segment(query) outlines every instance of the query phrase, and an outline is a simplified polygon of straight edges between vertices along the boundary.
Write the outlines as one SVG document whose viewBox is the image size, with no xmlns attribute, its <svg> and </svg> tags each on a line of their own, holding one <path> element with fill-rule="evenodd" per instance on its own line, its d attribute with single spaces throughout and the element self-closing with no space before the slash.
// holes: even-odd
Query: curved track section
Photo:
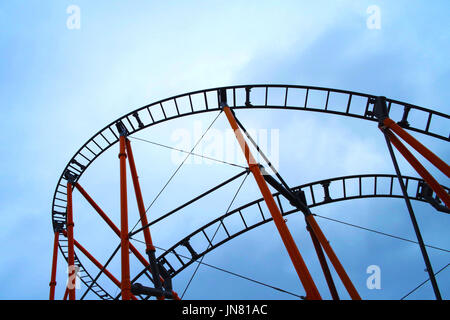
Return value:
<svg viewBox="0 0 450 320">
<path fill-rule="evenodd" d="M 264 199 L 260 198 L 237 208 L 213 220 L 182 239 L 158 257 L 159 263 L 174 277 L 199 258 L 236 237 L 273 220 L 269 213 L 263 210 L 265 206 Z M 400 189 L 395 187 L 397 176 L 385 174 L 376 174 L 372 175 L 355 175 L 323 180 L 301 185 L 291 189 L 294 193 L 300 190 L 304 192 L 310 208 L 341 201 L 368 198 L 404 198 Z M 410 199 L 429 203 L 435 207 L 439 205 L 432 196 L 428 196 L 424 188 L 424 180 L 414 177 L 404 176 L 403 179 L 407 188 Z M 278 193 L 273 193 L 274 197 L 279 205 L 282 215 L 286 216 L 299 211 L 298 209 L 293 207 Z M 221 228 L 225 236 L 215 241 L 211 239 L 211 231 Z M 181 259 L 180 252 L 184 256 L 191 256 L 191 260 Z M 145 269 L 132 280 L 137 281 L 143 273 Z M 449 187 L 444 187 L 445 191 L 450 192 Z M 233 232 L 230 226 L 233 222 Z M 203 244 L 202 248 L 197 244 Z M 251 214 L 252 220 L 248 219 Z"/>
</svg>

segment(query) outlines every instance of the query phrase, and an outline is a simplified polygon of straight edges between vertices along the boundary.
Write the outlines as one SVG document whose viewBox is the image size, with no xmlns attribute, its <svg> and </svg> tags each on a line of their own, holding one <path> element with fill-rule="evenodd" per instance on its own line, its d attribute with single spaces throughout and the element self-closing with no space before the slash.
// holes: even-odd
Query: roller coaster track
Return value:
<svg viewBox="0 0 450 320">
<path fill-rule="evenodd" d="M 219 90 L 226 89 L 230 108 L 236 110 L 266 109 L 307 111 L 332 114 L 377 122 L 373 109 L 377 96 L 349 91 L 309 86 L 279 85 L 265 85 L 257 84 L 225 87 L 196 91 L 167 98 L 139 108 L 115 120 L 96 133 L 76 152 L 64 169 L 57 183 L 52 203 L 52 218 L 53 228 L 66 228 L 67 192 L 67 182 L 64 172 L 70 172 L 78 180 L 92 163 L 104 152 L 119 141 L 119 134 L 115 124 L 121 122 L 131 135 L 144 129 L 166 121 L 197 114 L 220 111 L 219 100 Z M 189 239 L 202 234 L 208 242 L 208 238 L 203 228 L 198 229 L 188 237 L 181 240 L 158 258 L 168 269 L 173 277 L 193 262 L 183 263 L 176 253 L 176 249 L 182 246 L 192 249 L 192 258 L 201 256 L 235 237 L 271 220 L 262 214 L 260 223 L 247 225 L 241 209 L 256 205 L 262 212 L 259 199 L 214 220 L 204 227 L 221 223 L 228 237 L 220 242 L 212 244 L 209 249 L 197 252 L 190 244 Z M 446 141 L 450 141 L 448 129 L 450 116 L 440 112 L 392 99 L 386 99 L 388 112 L 400 115 L 396 121 L 402 128 Z M 311 199 L 310 207 L 338 201 L 362 198 L 386 197 L 401 198 L 401 195 L 392 193 L 393 175 L 371 175 L 369 176 L 351 176 L 326 180 L 334 184 L 343 183 L 343 198 L 336 197 L 317 201 L 312 187 L 325 182 L 323 181 L 297 187 L 302 189 L 309 188 Z M 96 282 L 86 270 L 76 255 L 74 264 L 79 266 L 79 274 L 82 282 L 87 286 L 91 286 L 94 293 L 103 300 L 113 298 Z M 240 214 L 244 228 L 236 234 L 229 234 L 223 220 L 234 214 Z M 359 179 L 359 194 L 352 196 L 346 195 L 345 182 L 351 179 Z M 375 192 L 378 179 L 390 179 L 391 191 L 388 195 Z M 361 193 L 361 179 L 374 179 L 374 194 Z M 410 195 L 410 199 L 428 202 L 439 209 L 438 199 L 433 200 L 429 195 L 425 198 L 416 192 L 416 195 Z M 60 238 L 59 248 L 66 260 L 68 255 L 66 239 Z M 181 266 L 173 267 L 168 261 L 169 255 L 173 255 Z M 278 194 L 275 195 L 284 216 L 298 211 L 282 209 Z M 421 180 L 407 176 L 405 181 L 413 181 L 420 184 Z M 421 124 L 417 119 L 427 119 Z"/>
<path fill-rule="evenodd" d="M 267 212 L 263 213 L 264 199 L 260 198 L 239 207 L 215 219 L 199 228 L 179 241 L 158 257 L 158 261 L 164 266 L 173 278 L 196 260 L 229 241 L 273 220 Z M 350 200 L 370 198 L 395 198 L 404 199 L 400 189 L 396 190 L 394 185 L 398 176 L 386 174 L 367 174 L 365 175 L 354 175 L 334 178 L 305 184 L 292 188 L 292 192 L 304 191 L 310 202 L 308 207 L 313 208 L 332 203 Z M 423 187 L 424 183 L 422 179 L 407 176 L 403 176 L 408 192 L 409 199 L 429 203 L 436 207 L 435 199 L 424 196 Z M 300 211 L 294 207 L 287 202 L 284 207 L 282 204 L 282 196 L 278 192 L 273 194 L 284 217 Z M 214 230 L 221 227 L 226 237 L 213 243 L 207 233 L 208 228 Z M 187 262 L 181 258 L 177 252 L 182 248 L 190 253 L 192 259 Z M 234 232 L 230 232 L 226 221 L 242 221 L 238 226 L 233 226 Z M 197 243 L 210 244 L 200 249 L 191 243 L 192 238 Z M 146 269 L 144 268 L 132 281 L 137 281 Z M 259 219 L 255 220 L 252 212 L 258 212 Z M 252 215 L 253 221 L 246 220 L 247 215 Z M 445 191 L 450 192 L 449 187 L 444 187 Z M 352 191 L 347 190 L 351 184 Z"/>
</svg>

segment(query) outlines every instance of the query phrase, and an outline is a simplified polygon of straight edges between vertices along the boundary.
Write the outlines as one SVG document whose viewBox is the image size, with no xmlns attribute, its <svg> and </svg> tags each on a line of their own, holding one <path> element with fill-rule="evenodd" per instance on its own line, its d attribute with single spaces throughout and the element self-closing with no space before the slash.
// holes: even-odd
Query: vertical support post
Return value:
<svg viewBox="0 0 450 320">
<path fill-rule="evenodd" d="M 143 227 L 148 225 L 147 217 L 140 186 L 136 167 L 130 141 L 127 139 L 125 140 L 128 159 L 129 165 L 135 192 L 136 199 L 140 216 L 140 220 Z M 155 287 L 159 289 L 163 286 L 162 285 L 159 274 L 158 265 L 156 264 L 155 249 L 152 240 L 149 227 L 143 230 L 144 235 L 144 239 L 146 244 L 146 252 L 149 258 L 150 265 Z"/>
<path fill-rule="evenodd" d="M 419 226 L 417 221 L 410 201 L 407 192 L 404 182 L 401 175 L 400 169 L 393 150 L 392 146 L 390 142 L 390 138 L 389 133 L 383 131 L 388 148 L 397 176 L 405 201 L 410 217 L 420 248 L 426 267 L 437 301 L 442 299 L 437 283 L 426 249 L 420 230 Z"/>
<path fill-rule="evenodd" d="M 249 168 L 253 175 L 267 205 L 276 226 L 296 271 L 305 289 L 307 299 L 316 300 L 320 300 L 321 298 L 320 294 L 298 249 L 275 201 L 263 177 L 259 166 L 254 159 L 231 110 L 226 104 L 222 104 L 223 109 L 227 117 L 229 123 L 233 130 L 247 161 Z"/>
<path fill-rule="evenodd" d="M 63 298 L 63 300 L 67 300 L 67 299 L 69 296 L 70 291 L 69 286 L 66 286 L 65 292 Z M 74 272 L 73 279 L 76 279 L 77 275 L 77 270 L 78 269 L 74 268 L 75 271 Z M 70 301 L 70 298 L 69 299 Z"/>
<path fill-rule="evenodd" d="M 128 226 L 127 196 L 126 171 L 126 162 L 125 139 L 126 139 L 125 135 L 121 134 L 119 139 L 120 141 L 120 151 L 119 155 L 120 163 L 120 191 L 121 213 L 121 282 L 121 291 L 123 300 L 130 300 L 131 298 L 130 267 L 129 264 L 129 249 Z"/>
<path fill-rule="evenodd" d="M 74 226 L 73 217 L 72 194 L 72 183 L 70 180 L 67 184 L 67 227 L 68 249 L 68 292 L 69 300 L 76 300 L 75 293 L 75 285 L 76 277 L 75 273 L 76 273 L 74 262 L 74 239 L 73 230 Z"/>
<path fill-rule="evenodd" d="M 138 176 L 133 154 L 130 141 L 129 139 L 126 139 L 126 148 L 129 166 L 130 168 L 130 172 L 134 186 L 136 199 L 140 216 L 141 223 L 144 228 L 148 223 L 147 217 L 146 215 L 145 208 L 142 195 Z M 147 251 L 150 250 L 155 250 L 152 240 L 149 228 L 143 229 L 144 237 L 145 242 Z"/>
<path fill-rule="evenodd" d="M 52 267 L 51 275 L 50 288 L 49 300 L 54 300 L 55 298 L 55 288 L 57 283 L 56 282 L 56 277 L 57 265 L 58 251 L 59 231 L 55 231 L 54 238 L 53 252 Z"/>
</svg>

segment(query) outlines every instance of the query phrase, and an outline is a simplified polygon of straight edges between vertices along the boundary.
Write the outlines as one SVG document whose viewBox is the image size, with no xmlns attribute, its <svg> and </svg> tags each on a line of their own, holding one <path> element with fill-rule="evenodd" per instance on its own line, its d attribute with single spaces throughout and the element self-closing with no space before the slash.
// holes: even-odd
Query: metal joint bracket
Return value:
<svg viewBox="0 0 450 320">
<path fill-rule="evenodd" d="M 65 179 L 72 184 L 76 183 L 76 181 L 78 177 L 77 175 L 71 172 L 69 171 L 71 170 L 66 170 L 64 174 Z"/>
<path fill-rule="evenodd" d="M 427 201 L 429 203 L 437 210 L 441 212 L 448 213 L 450 213 L 450 209 L 443 205 L 438 197 L 436 195 L 433 199 L 433 192 L 432 188 L 423 181 L 419 183 L 417 192 L 416 197 L 419 199 L 423 199 Z"/>
<path fill-rule="evenodd" d="M 78 160 L 73 159 L 72 161 L 71 159 L 71 163 L 76 165 L 83 171 L 86 167 L 77 161 Z"/>
<path fill-rule="evenodd" d="M 265 181 L 280 193 L 284 197 L 287 199 L 292 206 L 298 208 L 303 214 L 308 215 L 311 213 L 307 205 L 306 200 L 305 193 L 301 190 L 296 191 L 298 192 L 292 191 L 287 189 L 277 181 L 270 175 L 266 173 L 264 176 Z"/>
<path fill-rule="evenodd" d="M 128 136 L 129 133 L 127 129 L 123 123 L 122 121 L 118 121 L 117 123 L 116 121 L 116 127 L 121 137 L 122 136 L 126 136 L 124 137 Z"/>
<path fill-rule="evenodd" d="M 164 290 L 152 288 L 141 285 L 143 284 L 138 283 L 134 283 L 131 287 L 131 292 L 135 295 L 143 295 L 159 297 L 163 296 L 168 299 L 172 299 L 174 298 L 172 292 L 162 291 Z"/>
<path fill-rule="evenodd" d="M 168 270 L 167 270 L 164 268 L 168 273 L 171 276 L 175 274 L 175 270 L 174 269 L 165 258 L 166 257 L 161 257 L 157 259 L 157 264 L 161 266 L 167 265 L 168 266 Z"/>
<path fill-rule="evenodd" d="M 367 114 L 378 119 L 380 126 L 382 125 L 384 120 L 389 117 L 388 116 L 388 110 L 386 102 L 386 97 L 382 96 L 379 96 L 375 98 L 369 98 L 369 103 L 374 105 L 373 110 L 374 111 L 368 111 Z"/>
<path fill-rule="evenodd" d="M 60 221 L 56 222 L 55 221 L 54 232 L 56 232 L 63 233 L 64 229 L 64 222 Z"/>
<path fill-rule="evenodd" d="M 172 279 L 169 273 L 164 267 L 164 266 L 159 263 L 158 264 L 158 265 L 161 277 L 165 280 L 164 281 L 163 286 L 166 292 L 172 292 Z"/>
<path fill-rule="evenodd" d="M 407 105 L 405 105 L 404 110 L 403 116 L 401 121 L 397 122 L 397 124 L 404 128 L 409 128 L 409 122 L 407 120 L 409 113 L 411 109 L 411 107 Z"/>
<path fill-rule="evenodd" d="M 222 88 L 218 90 L 219 102 L 219 107 L 222 108 L 228 106 L 227 101 L 227 94 L 226 89 Z"/>
<path fill-rule="evenodd" d="M 138 112 L 134 112 L 132 115 L 134 118 L 135 116 L 135 118 L 138 123 L 139 128 L 143 128 L 144 126 L 144 125 L 140 118 L 139 117 Z"/>
<path fill-rule="evenodd" d="M 249 107 L 253 106 L 250 100 L 250 95 L 252 87 L 248 87 L 250 86 L 246 87 L 245 86 L 246 96 L 245 106 Z"/>
<path fill-rule="evenodd" d="M 321 183 L 322 186 L 324 191 L 324 202 L 326 203 L 331 201 L 332 199 L 329 192 L 330 181 L 326 181 Z"/>
<path fill-rule="evenodd" d="M 181 242 L 181 246 L 182 245 L 187 248 L 187 249 L 191 255 L 192 260 L 196 260 L 198 257 L 198 255 L 196 251 L 194 250 L 189 241 L 191 239 L 187 238 L 189 239 L 185 239 Z"/>
</svg>

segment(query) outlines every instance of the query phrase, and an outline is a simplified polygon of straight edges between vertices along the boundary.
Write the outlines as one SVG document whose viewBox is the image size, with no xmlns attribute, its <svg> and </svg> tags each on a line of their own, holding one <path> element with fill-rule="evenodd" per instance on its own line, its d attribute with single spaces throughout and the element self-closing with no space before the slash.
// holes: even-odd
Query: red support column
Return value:
<svg viewBox="0 0 450 320">
<path fill-rule="evenodd" d="M 120 191 L 121 213 L 121 262 L 122 278 L 121 282 L 122 286 L 122 300 L 130 300 L 131 296 L 130 270 L 129 261 L 129 249 L 128 226 L 127 198 L 126 171 L 126 157 L 127 157 L 125 149 L 125 136 L 121 134 L 120 139 L 120 151 L 119 155 L 120 163 Z"/>
<path fill-rule="evenodd" d="M 135 192 L 136 199 L 140 216 L 140 219 L 142 227 L 146 226 L 148 223 L 147 217 L 142 195 L 138 176 L 133 154 L 130 141 L 127 138 L 125 141 L 128 160 L 131 175 Z M 146 246 L 146 253 L 148 254 L 150 263 L 152 268 L 151 269 L 157 270 L 158 266 L 154 263 L 155 259 L 155 248 L 153 244 L 149 228 L 144 228 L 143 232 Z M 159 271 L 158 273 L 152 272 L 155 287 L 160 288 L 162 282 L 159 276 Z M 156 298 L 159 300 L 164 300 L 164 296 Z"/>
<path fill-rule="evenodd" d="M 121 232 L 119 229 L 106 214 L 95 202 L 89 195 L 82 187 L 78 182 L 75 186 L 84 197 L 91 205 L 97 212 L 100 216 L 110 227 L 116 235 L 120 238 L 121 236 Z M 145 267 L 148 266 L 148 262 L 145 259 L 134 246 L 131 242 L 129 245 L 130 249 L 136 257 Z"/>
<path fill-rule="evenodd" d="M 140 216 L 142 227 L 148 225 L 147 217 L 140 186 L 136 167 L 130 141 L 126 138 L 126 148 L 130 170 L 131 175 L 134 187 L 136 199 Z M 145 228 L 143 231 L 147 251 L 155 251 L 155 248 L 153 244 L 149 228 Z"/>
<path fill-rule="evenodd" d="M 59 233 L 60 232 L 56 231 L 54 237 L 53 253 L 52 266 L 51 276 L 50 287 L 50 292 L 49 297 L 50 301 L 55 299 L 55 295 L 56 279 L 57 263 L 58 253 L 58 249 Z"/>
<path fill-rule="evenodd" d="M 68 181 L 67 186 L 67 227 L 68 249 L 68 290 L 69 300 L 75 300 L 75 289 L 76 275 L 75 277 L 76 272 L 74 262 L 74 252 L 73 229 L 74 225 L 73 218 L 72 195 L 72 183 Z"/>
<path fill-rule="evenodd" d="M 68 296 L 69 298 L 69 293 L 70 291 L 68 286 L 66 286 L 65 292 L 63 298 L 63 300 L 67 300 Z M 76 279 L 77 275 L 77 269 L 74 269 L 74 273 L 73 278 Z"/>
<path fill-rule="evenodd" d="M 438 196 L 445 204 L 450 209 L 450 197 L 442 187 L 424 167 L 420 163 L 414 156 L 401 142 L 389 129 L 386 129 L 386 132 L 389 138 L 389 139 L 396 148 L 411 165 L 427 183 L 434 191 Z"/>
<path fill-rule="evenodd" d="M 353 284 L 342 265 L 333 250 L 325 236 L 321 230 L 314 217 L 312 214 L 306 216 L 306 219 L 314 233 L 317 238 L 324 249 L 340 278 L 348 292 L 350 296 L 353 300 L 361 300 L 361 298 Z"/>
<path fill-rule="evenodd" d="M 428 149 L 412 136 L 390 118 L 386 118 L 383 122 L 385 126 L 393 131 L 423 156 L 427 159 L 449 178 L 450 176 L 450 166 L 447 164 L 432 152 Z"/>
<path fill-rule="evenodd" d="M 298 249 L 275 201 L 263 177 L 259 166 L 254 159 L 230 108 L 224 105 L 223 109 L 232 128 L 235 134 L 239 144 L 245 156 L 250 169 L 254 177 L 266 203 L 276 226 L 293 264 L 302 283 L 307 293 L 306 299 L 319 300 L 322 298 L 321 297 L 307 267 Z"/>
</svg>

